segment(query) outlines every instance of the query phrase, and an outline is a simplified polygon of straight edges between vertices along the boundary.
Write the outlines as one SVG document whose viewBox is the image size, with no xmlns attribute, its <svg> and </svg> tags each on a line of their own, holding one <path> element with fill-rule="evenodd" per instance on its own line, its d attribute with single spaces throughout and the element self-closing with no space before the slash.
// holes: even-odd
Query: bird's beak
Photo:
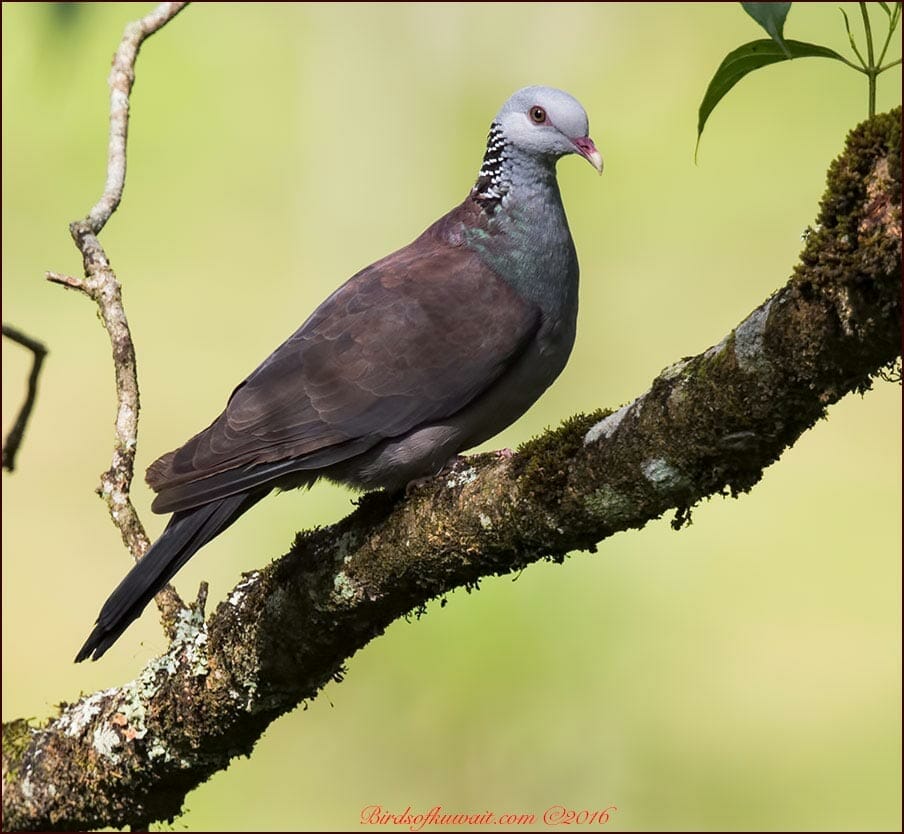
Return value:
<svg viewBox="0 0 904 834">
<path fill-rule="evenodd" d="M 603 170 L 603 160 L 601 155 L 594 143 L 588 136 L 572 140 L 577 153 L 584 158 L 601 174 Z"/>
</svg>

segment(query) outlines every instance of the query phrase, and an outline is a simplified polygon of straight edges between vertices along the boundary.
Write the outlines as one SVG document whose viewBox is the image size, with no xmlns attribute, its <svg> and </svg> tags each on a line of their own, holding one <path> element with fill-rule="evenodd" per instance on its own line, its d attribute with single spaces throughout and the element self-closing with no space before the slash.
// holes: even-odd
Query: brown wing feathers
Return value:
<svg viewBox="0 0 904 834">
<path fill-rule="evenodd" d="M 438 244 L 428 232 L 414 243 L 357 274 L 331 296 L 311 317 L 234 391 L 224 412 L 205 430 L 153 464 L 147 474 L 148 483 L 159 492 L 154 511 L 169 511 L 195 506 L 238 489 L 261 484 L 278 475 L 345 460 L 390 437 L 396 437 L 421 424 L 452 416 L 492 383 L 509 364 L 535 331 L 540 314 L 466 249 Z"/>
</svg>

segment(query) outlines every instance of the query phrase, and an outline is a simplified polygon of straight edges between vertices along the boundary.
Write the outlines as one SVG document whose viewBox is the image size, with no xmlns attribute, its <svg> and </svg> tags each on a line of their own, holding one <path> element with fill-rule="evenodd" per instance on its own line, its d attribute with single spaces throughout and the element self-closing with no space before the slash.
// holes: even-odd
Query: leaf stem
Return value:
<svg viewBox="0 0 904 834">
<path fill-rule="evenodd" d="M 877 61 L 877 65 L 881 65 L 890 44 L 891 39 L 894 32 L 900 19 L 901 7 L 901 3 L 896 3 L 894 10 L 889 16 L 889 24 L 887 36 L 879 57 Z M 881 72 L 882 68 L 877 71 Z"/>
<path fill-rule="evenodd" d="M 866 68 L 867 70 L 868 86 L 869 90 L 868 113 L 869 117 L 874 117 L 876 108 L 876 87 L 877 67 L 874 60 L 874 54 L 871 28 L 865 1 L 859 3 L 862 16 L 866 38 L 868 63 Z"/>
<path fill-rule="evenodd" d="M 859 72 L 864 74 L 868 74 L 868 70 L 864 67 L 858 65 L 852 61 L 846 59 L 842 56 L 839 56 L 839 60 L 843 63 L 855 70 Z"/>
<path fill-rule="evenodd" d="M 851 62 L 848 62 L 850 66 L 862 72 L 866 72 L 867 64 L 860 52 L 855 41 L 850 25 L 849 19 L 844 9 L 839 7 L 839 10 L 842 14 L 845 24 L 846 30 L 849 40 L 850 45 L 857 58 L 860 62 L 861 66 L 859 67 Z"/>
</svg>

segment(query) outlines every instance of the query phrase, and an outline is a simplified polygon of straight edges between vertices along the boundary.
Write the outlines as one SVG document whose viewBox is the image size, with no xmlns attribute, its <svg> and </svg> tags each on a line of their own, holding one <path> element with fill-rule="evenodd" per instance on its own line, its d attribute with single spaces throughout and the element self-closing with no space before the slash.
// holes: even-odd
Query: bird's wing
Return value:
<svg viewBox="0 0 904 834">
<path fill-rule="evenodd" d="M 164 512 L 196 506 L 226 493 L 256 487 L 284 472 L 317 468 L 351 458 L 387 438 L 402 436 L 417 426 L 452 416 L 493 383 L 524 349 L 539 325 L 540 313 L 466 249 L 430 240 L 426 234 L 412 244 L 358 273 L 323 303 L 312 316 L 232 393 L 225 411 L 206 429 L 150 466 L 146 480 L 159 493 L 153 509 Z"/>
</svg>

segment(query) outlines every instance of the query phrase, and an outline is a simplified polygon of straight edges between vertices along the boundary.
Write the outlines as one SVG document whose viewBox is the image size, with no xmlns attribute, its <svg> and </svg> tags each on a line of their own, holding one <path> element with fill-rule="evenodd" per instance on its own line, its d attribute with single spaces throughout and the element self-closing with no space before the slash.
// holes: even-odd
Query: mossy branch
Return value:
<svg viewBox="0 0 904 834">
<path fill-rule="evenodd" d="M 177 815 L 187 792 L 242 753 L 248 753 L 269 723 L 343 673 L 343 663 L 397 618 L 460 586 L 474 586 L 481 577 L 514 571 L 542 558 L 560 561 L 573 549 L 593 549 L 600 540 L 674 510 L 677 527 L 704 496 L 748 491 L 774 461 L 846 393 L 865 390 L 901 354 L 901 226 L 900 113 L 899 109 L 858 126 L 829 172 L 827 193 L 792 278 L 713 348 L 667 367 L 641 397 L 616 411 L 577 416 L 526 445 L 512 459 L 478 455 L 398 502 L 378 493 L 367 496 L 353 514 L 332 527 L 300 534 L 287 555 L 246 576 L 204 624 L 203 599 L 182 615 L 168 654 L 149 663 L 134 682 L 82 698 L 40 728 L 17 721 L 4 726 L 3 805 L 5 830 L 61 830 L 145 824 Z"/>
</svg>

